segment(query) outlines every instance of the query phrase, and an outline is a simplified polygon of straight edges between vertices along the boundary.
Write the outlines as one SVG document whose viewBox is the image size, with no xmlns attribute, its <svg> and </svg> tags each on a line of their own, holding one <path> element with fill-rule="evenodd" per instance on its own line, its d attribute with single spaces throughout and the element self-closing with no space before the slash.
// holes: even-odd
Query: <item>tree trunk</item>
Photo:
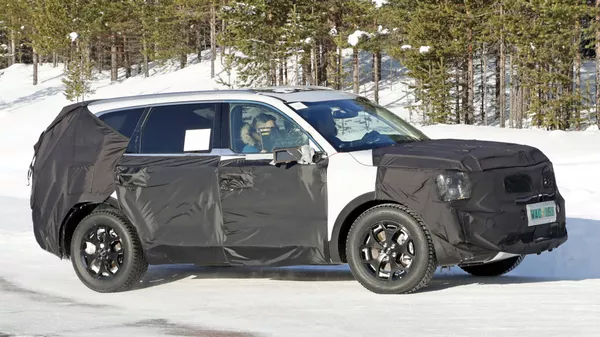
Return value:
<svg viewBox="0 0 600 337">
<path fill-rule="evenodd" d="M 216 50 L 216 7 L 215 0 L 213 0 L 211 4 L 210 11 L 210 29 L 211 51 L 211 78 L 215 78 L 215 72 Z"/>
<path fill-rule="evenodd" d="M 39 58 L 35 48 L 33 48 L 33 85 L 37 85 L 38 83 L 38 66 Z"/>
<path fill-rule="evenodd" d="M 474 57 L 473 34 L 471 27 L 468 27 L 467 32 L 467 38 L 468 42 L 467 51 L 467 109 L 467 117 L 466 124 L 474 124 L 474 84 Z M 468 8 L 466 13 L 470 18 L 471 13 Z"/>
<path fill-rule="evenodd" d="M 494 76 L 495 80 L 495 84 L 494 88 L 495 92 L 494 109 L 494 119 L 499 121 L 500 119 L 500 111 L 499 107 L 500 95 L 500 56 L 499 49 L 498 49 L 495 54 L 495 74 Z"/>
<path fill-rule="evenodd" d="M 312 75 L 313 75 L 312 80 L 312 84 L 315 85 L 319 85 L 319 63 L 318 59 L 319 57 L 316 40 L 313 45 L 312 52 L 313 56 L 312 67 L 313 70 Z"/>
<path fill-rule="evenodd" d="M 184 26 L 182 25 L 181 29 L 182 39 L 181 45 L 180 60 L 180 69 L 186 68 L 185 67 L 187 63 L 187 54 L 186 52 L 188 40 L 188 33 Z"/>
<path fill-rule="evenodd" d="M 124 35 L 123 38 L 123 50 L 125 71 L 126 78 L 130 78 L 132 75 L 131 63 L 129 49 L 128 40 L 126 35 Z"/>
<path fill-rule="evenodd" d="M 11 30 L 10 37 L 10 52 L 9 65 L 17 64 L 16 63 L 16 53 L 17 55 L 16 48 L 16 39 L 14 31 Z"/>
<path fill-rule="evenodd" d="M 84 50 L 84 54 L 85 74 L 88 78 L 91 78 L 92 76 L 91 57 L 92 59 L 91 50 L 92 52 L 91 46 L 87 43 L 86 42 L 83 46 Z"/>
<path fill-rule="evenodd" d="M 279 72 L 279 85 L 283 86 L 284 85 L 284 74 L 283 59 L 279 64 L 278 70 Z"/>
<path fill-rule="evenodd" d="M 596 42 L 595 46 L 596 54 L 596 119 L 597 125 L 600 129 L 600 43 L 597 41 L 600 41 L 600 27 L 598 27 L 596 31 Z M 596 8 L 600 10 L 600 0 L 596 0 Z M 597 24 L 600 24 L 600 14 L 596 18 Z"/>
<path fill-rule="evenodd" d="M 117 52 L 116 37 L 114 33 L 111 37 L 111 81 L 117 81 L 118 77 L 118 71 Z"/>
<path fill-rule="evenodd" d="M 482 73 L 481 72 L 482 79 L 482 83 L 481 87 L 482 95 L 481 93 L 482 103 L 481 111 L 482 117 L 482 121 L 483 125 L 487 125 L 487 113 L 486 100 L 487 94 L 486 96 L 487 90 L 487 61 L 486 46 L 484 45 L 482 49 L 481 61 Z"/>
<path fill-rule="evenodd" d="M 581 95 L 581 54 L 578 49 L 576 53 L 574 68 L 575 95 L 577 102 L 574 107 L 574 116 L 576 125 L 576 129 L 578 132 L 581 128 L 581 113 L 580 109 Z M 580 40 L 579 36 L 580 30 L 580 24 L 578 20 L 577 25 L 576 33 L 577 31 L 577 36 L 575 40 L 577 46 L 581 45 L 580 44 Z"/>
<path fill-rule="evenodd" d="M 355 94 L 359 94 L 359 51 L 357 47 L 354 47 L 353 50 L 353 91 Z"/>
<path fill-rule="evenodd" d="M 506 87 L 505 89 L 506 81 L 506 60 L 504 40 L 504 28 L 502 24 L 500 35 L 499 48 L 499 59 L 497 83 L 497 101 L 499 113 L 497 113 L 499 119 L 500 127 L 503 128 L 506 126 Z M 504 11 L 503 2 L 501 2 L 500 13 L 500 17 L 502 21 L 504 18 Z"/>
<path fill-rule="evenodd" d="M 342 49 L 341 47 L 337 47 L 337 75 L 337 89 L 342 91 L 344 83 L 343 78 L 343 64 L 342 53 Z"/>
<path fill-rule="evenodd" d="M 303 53 L 302 54 L 302 77 L 303 85 L 308 85 L 312 84 L 312 70 L 313 72 L 312 63 L 312 48 L 305 48 Z"/>
<path fill-rule="evenodd" d="M 225 47 L 227 47 L 223 44 L 221 44 L 220 47 L 220 61 L 222 65 L 224 63 L 223 60 L 223 59 L 225 51 Z M 222 19 L 221 22 L 221 32 L 225 32 L 226 30 L 226 23 L 224 19 Z M 227 1 L 223 0 L 221 2 L 221 8 L 223 8 L 225 6 L 226 2 Z M 216 30 L 215 33 L 216 35 Z"/>
<path fill-rule="evenodd" d="M 524 89 L 522 83 L 519 83 L 519 90 L 517 98 L 518 113 L 516 117 L 516 123 L 517 129 L 521 129 L 522 128 L 522 124 L 524 113 L 524 104 L 525 106 L 524 97 Z"/>
<path fill-rule="evenodd" d="M 202 44 L 202 38 L 201 25 L 198 23 L 196 23 L 196 43 L 195 41 L 197 52 L 197 57 L 199 64 L 202 60 L 202 49 L 203 51 Z"/>
<path fill-rule="evenodd" d="M 563 92 L 567 95 L 567 99 L 570 104 L 565 104 L 563 120 L 561 122 L 561 130 L 567 130 L 570 128 L 573 116 L 575 106 L 571 100 L 574 95 L 575 89 L 572 84 L 575 83 L 575 76 L 574 67 L 572 66 L 566 70 L 567 76 L 569 78 L 568 85 Z"/>
<path fill-rule="evenodd" d="M 499 103 L 498 101 L 499 109 L 500 128 L 505 128 L 506 114 L 506 96 L 505 91 L 506 91 L 505 87 L 506 81 L 505 77 L 506 75 L 506 59 L 504 43 L 503 39 L 501 39 L 500 46 L 500 58 L 499 63 L 500 61 L 499 70 Z"/>
<path fill-rule="evenodd" d="M 105 59 L 104 53 L 103 44 L 101 39 L 98 39 L 97 52 L 98 56 L 98 70 L 100 74 L 102 73 L 104 64 L 104 57 Z"/>
<path fill-rule="evenodd" d="M 149 71 L 148 46 L 147 40 L 145 36 L 144 36 L 142 40 L 143 56 L 143 63 L 144 77 L 147 78 L 149 77 Z"/>
<path fill-rule="evenodd" d="M 457 63 L 455 74 L 456 96 L 455 108 L 456 118 L 456 124 L 460 124 L 461 122 L 461 108 L 460 104 L 461 98 L 461 75 L 460 68 Z"/>
<path fill-rule="evenodd" d="M 474 120 L 474 73 L 473 46 L 471 43 L 468 47 L 467 72 L 467 104 L 466 117 L 465 124 L 473 124 Z M 469 37 L 471 34 L 469 30 Z"/>
<path fill-rule="evenodd" d="M 467 60 L 463 60 L 461 67 L 461 76 L 460 80 L 461 88 L 461 118 L 463 124 L 469 124 L 468 115 L 469 114 L 468 109 L 469 109 L 468 105 L 468 84 L 467 84 L 469 76 L 468 73 L 468 64 Z"/>
<path fill-rule="evenodd" d="M 320 72 L 319 70 L 320 78 L 320 82 L 323 86 L 327 86 L 328 80 L 328 74 L 327 70 L 329 66 L 329 61 L 330 49 L 329 42 L 326 40 L 321 43 L 320 56 Z"/>
<path fill-rule="evenodd" d="M 379 85 L 381 70 L 380 72 L 381 64 L 381 53 L 378 49 L 375 53 L 374 72 L 375 77 L 374 86 L 374 101 L 379 104 Z"/>
<path fill-rule="evenodd" d="M 53 52 L 52 55 L 52 60 L 53 68 L 57 68 L 58 64 L 58 56 L 56 52 Z"/>
<path fill-rule="evenodd" d="M 187 55 L 185 53 L 181 53 L 179 59 L 180 57 L 180 69 L 182 69 L 186 67 L 187 61 Z"/>
<path fill-rule="evenodd" d="M 508 70 L 510 75 L 509 84 L 510 91 L 509 94 L 509 117 L 508 115 L 509 122 L 509 126 L 510 128 L 514 127 L 513 122 L 513 116 L 516 110 L 515 109 L 515 95 L 516 91 L 515 88 L 516 84 L 515 77 L 513 71 L 513 56 L 509 54 L 509 70 Z"/>
<path fill-rule="evenodd" d="M 287 59 L 284 59 L 283 68 L 284 66 L 284 85 L 288 85 L 289 84 L 288 79 L 288 68 Z"/>
<path fill-rule="evenodd" d="M 300 81 L 300 75 L 299 58 L 297 51 L 295 54 L 295 82 L 294 80 L 295 85 L 299 85 Z"/>
<path fill-rule="evenodd" d="M 382 55 L 381 51 L 378 51 L 376 54 L 377 72 L 377 77 L 378 81 L 381 81 L 382 77 Z"/>
</svg>

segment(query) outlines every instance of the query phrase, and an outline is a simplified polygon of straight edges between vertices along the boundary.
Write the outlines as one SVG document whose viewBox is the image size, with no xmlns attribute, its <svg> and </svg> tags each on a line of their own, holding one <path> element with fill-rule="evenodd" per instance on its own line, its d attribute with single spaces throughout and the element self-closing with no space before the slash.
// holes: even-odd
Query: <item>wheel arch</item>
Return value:
<svg viewBox="0 0 600 337">
<path fill-rule="evenodd" d="M 335 221 L 334 226 L 329 243 L 329 251 L 331 259 L 333 263 L 347 263 L 346 254 L 346 239 L 350 229 L 355 220 L 364 212 L 373 207 L 383 204 L 396 204 L 401 205 L 401 203 L 392 200 L 376 199 L 375 192 L 369 192 L 359 196 L 346 205 L 337 217 Z"/>
<path fill-rule="evenodd" d="M 61 223 L 59 234 L 59 246 L 61 258 L 70 258 L 70 251 L 71 239 L 75 229 L 80 222 L 88 215 L 97 209 L 108 208 L 113 208 L 120 209 L 118 201 L 114 197 L 110 197 L 101 202 L 94 202 L 90 201 L 78 203 L 71 208 Z"/>
</svg>

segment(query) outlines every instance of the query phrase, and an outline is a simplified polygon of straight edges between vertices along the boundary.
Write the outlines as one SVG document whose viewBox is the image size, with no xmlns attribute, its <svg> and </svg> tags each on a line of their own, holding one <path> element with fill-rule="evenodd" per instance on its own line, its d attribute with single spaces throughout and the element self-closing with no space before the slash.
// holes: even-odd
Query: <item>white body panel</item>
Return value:
<svg viewBox="0 0 600 337">
<path fill-rule="evenodd" d="M 364 159 L 372 155 L 371 151 L 364 151 L 356 152 L 351 155 L 350 153 L 338 153 L 330 157 L 327 172 L 328 217 L 328 238 L 330 241 L 335 222 L 341 212 L 351 201 L 364 194 L 372 192 L 375 190 L 377 171 L 377 167 L 362 164 L 356 160 L 353 156 L 359 156 Z"/>
</svg>

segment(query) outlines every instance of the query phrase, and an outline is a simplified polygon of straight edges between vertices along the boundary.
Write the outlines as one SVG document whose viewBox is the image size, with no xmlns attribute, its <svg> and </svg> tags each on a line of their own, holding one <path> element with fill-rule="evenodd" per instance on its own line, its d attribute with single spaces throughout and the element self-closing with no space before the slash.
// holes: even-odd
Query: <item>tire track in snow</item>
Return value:
<svg viewBox="0 0 600 337">
<path fill-rule="evenodd" d="M 48 294 L 24 288 L 0 276 L 0 298 L 8 299 L 0 310 L 2 319 L 8 318 L 7 322 L 24 321 L 37 314 L 43 316 L 55 316 L 72 317 L 70 313 L 74 308 L 78 315 L 79 323 L 87 324 L 91 323 L 95 326 L 89 328 L 102 331 L 113 330 L 120 335 L 125 331 L 132 331 L 133 335 L 138 336 L 137 332 L 150 331 L 154 332 L 153 336 L 226 337 L 254 337 L 260 335 L 242 331 L 228 331 L 212 329 L 206 327 L 175 323 L 163 318 L 136 319 L 119 307 L 115 306 L 85 303 L 64 297 Z M 31 336 L 41 337 L 82 335 L 82 329 L 71 324 L 67 321 L 63 320 L 59 322 L 52 322 L 50 327 L 44 329 L 44 334 L 23 333 L 29 326 L 23 324 L 18 326 L 24 330 L 8 332 L 4 322 L 0 320 L 0 337 L 20 337 Z M 116 323 L 106 312 L 110 312 L 113 317 L 122 317 L 126 322 Z M 35 310 L 25 303 L 29 302 L 35 303 Z M 20 310 L 11 310 L 12 305 L 17 306 Z M 139 335 L 147 336 L 146 332 Z M 55 331 L 48 334 L 48 330 Z M 28 309 L 22 311 L 23 307 Z M 43 325 L 44 320 L 40 320 Z M 131 336 L 127 333 L 123 334 Z"/>
</svg>

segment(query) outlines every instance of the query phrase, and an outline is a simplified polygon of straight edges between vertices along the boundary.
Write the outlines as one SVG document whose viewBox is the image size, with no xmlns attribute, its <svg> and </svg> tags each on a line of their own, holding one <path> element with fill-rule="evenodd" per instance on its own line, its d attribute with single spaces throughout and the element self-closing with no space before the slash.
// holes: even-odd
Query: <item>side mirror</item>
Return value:
<svg viewBox="0 0 600 337">
<path fill-rule="evenodd" d="M 303 145 L 305 146 L 294 148 L 286 148 L 274 149 L 273 154 L 273 164 L 287 164 L 292 163 L 309 164 L 313 163 L 314 150 L 308 145 Z"/>
</svg>

